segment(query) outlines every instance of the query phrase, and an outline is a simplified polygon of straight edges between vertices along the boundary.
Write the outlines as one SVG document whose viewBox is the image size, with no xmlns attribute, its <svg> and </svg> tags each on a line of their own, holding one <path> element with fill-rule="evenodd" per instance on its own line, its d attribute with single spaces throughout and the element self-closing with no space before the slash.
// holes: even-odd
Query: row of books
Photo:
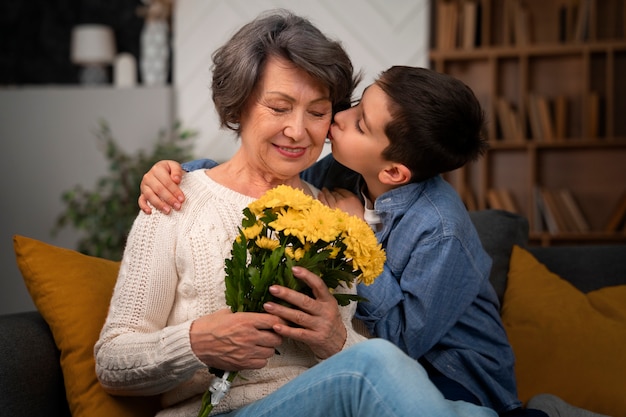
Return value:
<svg viewBox="0 0 626 417">
<path fill-rule="evenodd" d="M 594 4 L 595 0 L 565 0 L 559 11 L 560 14 L 559 19 L 560 41 L 565 42 L 571 41 L 580 42 L 590 40 L 590 33 L 591 23 L 593 19 L 592 13 L 596 8 Z"/>
<path fill-rule="evenodd" d="M 470 49 L 481 46 L 482 40 L 483 0 L 438 0 L 437 5 L 437 49 L 446 50 L 459 48 L 464 49 Z M 589 31 L 592 18 L 591 14 L 595 8 L 592 3 L 596 0 L 562 0 L 558 12 L 559 30 L 559 40 L 563 42 L 584 41 L 589 38 Z M 533 42 L 532 31 L 532 13 L 523 0 L 506 0 L 501 3 L 502 15 L 499 21 L 502 26 L 502 45 L 526 45 Z"/>
<path fill-rule="evenodd" d="M 535 186 L 533 223 L 535 232 L 547 231 L 552 234 L 567 233 L 586 233 L 591 231 L 591 227 L 572 192 L 566 188 L 551 188 Z M 520 214 L 519 206 L 511 191 L 505 188 L 491 188 L 487 190 L 486 198 L 487 208 L 504 210 L 514 213 Z M 626 233 L 626 189 L 612 211 L 602 231 L 609 233 L 621 232 Z M 471 190 L 467 189 L 462 198 L 468 210 L 479 210 Z"/>
<path fill-rule="evenodd" d="M 500 188 L 492 188 L 487 191 L 486 199 L 487 197 L 487 204 L 489 208 L 496 209 L 505 210 L 514 213 L 520 213 L 516 202 L 512 194 L 508 189 Z"/>
<path fill-rule="evenodd" d="M 533 139 L 538 142 L 552 143 L 562 141 L 569 136 L 568 127 L 568 100 L 566 96 L 562 95 L 550 98 L 530 91 L 527 98 L 525 112 L 528 123 L 527 134 L 524 134 L 524 122 L 521 109 L 509 102 L 504 97 L 499 97 L 496 102 L 496 113 L 501 132 L 500 136 L 503 140 L 522 143 L 526 141 L 526 137 Z M 587 130 L 583 135 L 585 139 L 597 139 L 601 133 L 601 126 L 600 119 L 602 118 L 601 101 L 600 95 L 596 92 L 590 92 L 587 97 L 586 109 L 587 125 Z"/>
<path fill-rule="evenodd" d="M 536 210 L 534 223 L 536 231 L 545 230 L 552 234 L 565 233 L 585 233 L 590 231 L 590 227 L 588 222 L 570 190 L 565 188 L 557 189 L 551 189 L 538 186 L 535 190 L 535 204 Z"/>
<path fill-rule="evenodd" d="M 457 49 L 455 48 L 471 49 L 481 45 L 481 4 L 480 0 L 440 0 L 437 4 L 437 12 L 436 33 L 437 49 L 442 50 Z"/>
</svg>

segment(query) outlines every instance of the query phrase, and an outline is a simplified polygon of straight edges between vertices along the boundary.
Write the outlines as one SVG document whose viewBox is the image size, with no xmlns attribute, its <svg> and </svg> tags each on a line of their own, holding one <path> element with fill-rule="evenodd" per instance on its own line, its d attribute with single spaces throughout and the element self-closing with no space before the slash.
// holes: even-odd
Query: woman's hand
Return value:
<svg viewBox="0 0 626 417">
<path fill-rule="evenodd" d="M 323 188 L 318 195 L 318 199 L 324 204 L 332 208 L 338 208 L 347 213 L 358 217 L 362 219 L 364 218 L 364 207 L 357 195 L 348 190 L 339 188 L 331 191 L 326 188 Z"/>
<path fill-rule="evenodd" d="M 192 323 L 190 331 L 190 341 L 193 352 L 207 366 L 230 371 L 237 371 L 245 369 L 258 369 L 267 365 L 267 360 L 275 354 L 275 350 L 282 342 L 282 337 L 274 332 L 274 326 L 286 326 L 285 322 L 277 316 L 264 313 L 232 313 L 228 308 L 212 314 L 200 317 Z"/>
<path fill-rule="evenodd" d="M 167 215 L 172 209 L 179 210 L 183 201 L 184 203 L 184 196 L 179 187 L 184 172 L 178 162 L 170 160 L 163 160 L 158 162 L 144 175 L 140 186 L 141 194 L 138 200 L 139 206 L 146 214 L 151 214 L 152 210 L 148 203 L 149 202 L 157 209 Z"/>
<path fill-rule="evenodd" d="M 347 331 L 343 323 L 337 302 L 320 277 L 302 267 L 294 267 L 293 272 L 296 277 L 304 281 L 313 291 L 314 298 L 309 297 L 297 291 L 275 285 L 270 287 L 270 292 L 275 296 L 299 308 L 295 309 L 269 302 L 264 305 L 265 310 L 272 315 L 278 316 L 286 321 L 294 323 L 301 327 L 292 327 L 284 323 L 278 323 L 273 326 L 273 330 L 279 335 L 306 343 L 318 358 L 325 359 L 340 351 L 344 346 L 347 336 Z"/>
</svg>

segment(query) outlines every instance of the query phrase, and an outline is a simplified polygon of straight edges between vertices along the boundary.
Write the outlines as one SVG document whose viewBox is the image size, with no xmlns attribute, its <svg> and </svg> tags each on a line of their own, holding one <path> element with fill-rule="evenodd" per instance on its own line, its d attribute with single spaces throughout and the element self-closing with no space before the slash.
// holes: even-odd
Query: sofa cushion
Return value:
<svg viewBox="0 0 626 417">
<path fill-rule="evenodd" d="M 519 215 L 507 211 L 501 210 L 489 209 L 469 212 L 472 221 L 477 231 L 482 244 L 485 250 L 490 256 L 493 262 L 490 276 L 490 280 L 496 292 L 501 304 L 507 283 L 507 277 L 511 252 L 514 245 L 525 247 L 528 241 L 529 227 L 527 219 Z"/>
<path fill-rule="evenodd" d="M 508 283 L 502 310 L 502 319 L 516 357 L 516 372 L 520 399 L 525 402 L 536 394 L 547 393 L 557 395 L 569 403 L 599 413 L 614 416 L 626 416 L 626 398 L 624 394 L 624 377 L 626 373 L 626 356 L 623 349 L 626 344 L 626 285 L 606 287 L 586 294 L 550 271 L 526 250 L 516 246 L 512 253 Z"/>
<path fill-rule="evenodd" d="M 95 372 L 95 362 L 93 349 L 105 320 L 119 268 L 119 263 L 84 255 L 74 251 L 57 247 L 32 239 L 20 236 L 14 236 L 14 247 L 19 268 L 35 305 L 51 329 L 56 344 L 60 351 L 60 358 L 68 403 L 73 417 L 112 416 L 154 416 L 158 406 L 158 398 L 138 397 L 117 397 L 107 394 L 98 382 Z"/>
</svg>

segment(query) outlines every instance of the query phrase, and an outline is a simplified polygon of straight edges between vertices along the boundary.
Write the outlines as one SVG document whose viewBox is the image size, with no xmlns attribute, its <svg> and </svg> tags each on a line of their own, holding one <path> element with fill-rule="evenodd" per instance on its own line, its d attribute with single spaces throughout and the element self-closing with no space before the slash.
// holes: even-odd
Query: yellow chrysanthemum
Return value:
<svg viewBox="0 0 626 417">
<path fill-rule="evenodd" d="M 285 254 L 292 259 L 296 261 L 299 261 L 303 257 L 306 252 L 303 248 L 297 248 L 295 249 L 291 246 L 285 248 Z"/>
<path fill-rule="evenodd" d="M 308 222 L 307 213 L 302 211 L 296 210 L 290 208 L 288 209 L 281 209 L 276 219 L 267 225 L 277 232 L 281 232 L 285 235 L 289 235 L 297 237 L 304 244 L 304 237 L 303 232 L 304 232 L 306 223 Z"/>
<path fill-rule="evenodd" d="M 264 226 L 262 222 L 258 222 L 253 225 L 254 226 L 247 227 L 242 229 L 242 231 L 247 240 L 252 240 L 258 237 L 261 232 L 262 231 Z"/>
<path fill-rule="evenodd" d="M 318 204 L 312 204 L 310 209 L 306 214 L 306 221 L 304 222 L 302 231 L 307 241 L 314 243 L 318 241 L 331 242 L 335 240 L 341 233 L 340 225 L 337 221 L 337 217 L 335 212 L 317 201 Z"/>
<path fill-rule="evenodd" d="M 359 269 L 362 271 L 362 275 L 358 278 L 360 282 L 364 283 L 365 285 L 369 285 L 373 283 L 376 278 L 383 272 L 384 264 L 386 260 L 386 256 L 384 251 L 380 245 L 378 245 L 377 250 L 370 251 L 370 256 L 367 260 L 367 262 L 361 265 Z"/>
<path fill-rule="evenodd" d="M 332 245 L 326 248 L 326 249 L 330 250 L 329 257 L 329 259 L 336 259 L 337 257 L 340 253 L 341 249 L 337 246 Z"/>
<path fill-rule="evenodd" d="M 262 249 L 266 249 L 272 251 L 280 246 L 280 242 L 277 240 L 269 238 L 264 236 L 260 236 L 255 240 L 255 244 L 260 248 Z"/>
<path fill-rule="evenodd" d="M 298 211 L 302 211 L 308 209 L 314 200 L 313 198 L 305 194 L 300 190 L 295 189 L 285 185 L 280 185 L 268 191 L 260 198 L 252 203 L 248 206 L 253 213 L 258 216 L 267 208 L 278 208 L 288 206 L 292 209 Z"/>
<path fill-rule="evenodd" d="M 346 245 L 345 256 L 352 259 L 354 269 L 363 272 L 359 280 L 369 285 L 382 271 L 384 263 L 386 258 L 381 246 L 377 241 L 370 227 L 366 223 L 354 216 L 348 216 L 346 219 L 346 226 L 343 241 Z"/>
</svg>

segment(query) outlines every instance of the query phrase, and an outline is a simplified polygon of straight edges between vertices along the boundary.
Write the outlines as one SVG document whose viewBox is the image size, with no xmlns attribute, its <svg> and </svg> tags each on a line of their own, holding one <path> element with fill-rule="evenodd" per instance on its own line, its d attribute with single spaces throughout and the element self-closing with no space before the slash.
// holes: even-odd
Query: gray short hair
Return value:
<svg viewBox="0 0 626 417">
<path fill-rule="evenodd" d="M 270 56 L 286 59 L 305 71 L 329 89 L 334 113 L 350 107 L 353 92 L 361 77 L 361 73 L 355 74 L 351 60 L 341 44 L 327 37 L 307 19 L 296 15 L 284 9 L 278 9 L 265 12 L 241 28 L 222 46 L 213 53 L 213 71 L 212 90 L 213 98 L 222 126 L 239 133 L 240 129 L 239 122 L 242 111 L 260 76 L 264 66 Z"/>
</svg>

